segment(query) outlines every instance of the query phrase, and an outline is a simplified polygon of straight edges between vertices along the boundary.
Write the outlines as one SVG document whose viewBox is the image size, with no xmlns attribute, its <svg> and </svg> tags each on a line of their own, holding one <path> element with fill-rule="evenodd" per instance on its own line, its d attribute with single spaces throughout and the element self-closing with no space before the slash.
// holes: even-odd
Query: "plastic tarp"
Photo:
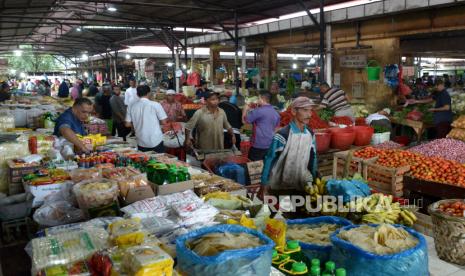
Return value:
<svg viewBox="0 0 465 276">
<path fill-rule="evenodd" d="M 198 229 L 176 239 L 176 246 L 178 267 L 181 272 L 187 275 L 194 276 L 215 276 L 219 275 L 238 276 L 266 276 L 270 275 L 272 255 L 272 251 L 275 245 L 273 241 L 262 233 L 237 225 L 220 225 Z M 214 256 L 200 256 L 186 247 L 186 242 L 193 239 L 199 238 L 206 234 L 219 233 L 227 232 L 232 233 L 246 233 L 258 237 L 264 244 L 260 246 L 248 249 L 228 250 Z"/>
<path fill-rule="evenodd" d="M 330 256 L 332 248 L 332 245 L 323 246 L 321 245 L 305 243 L 306 242 L 299 242 L 302 252 L 309 261 L 315 258 L 319 259 L 321 263 L 325 263 L 325 262 L 330 260 Z M 287 225 L 303 224 L 316 226 L 323 223 L 328 224 L 334 224 L 341 225 L 341 227 L 347 226 L 353 224 L 348 220 L 340 217 L 330 216 L 324 216 L 320 217 L 301 219 L 287 220 Z"/>
<path fill-rule="evenodd" d="M 351 225 L 338 230 L 330 236 L 333 244 L 331 259 L 335 262 L 337 267 L 344 267 L 351 275 L 364 276 L 371 276 L 380 272 L 386 276 L 424 276 L 429 275 L 428 266 L 428 249 L 426 241 L 423 236 L 414 230 L 401 225 L 393 225 L 396 227 L 401 227 L 420 241 L 415 247 L 395 254 L 383 255 L 379 255 L 363 250 L 359 247 L 352 244 L 338 237 L 339 232 L 343 230 L 348 230 L 359 227 L 359 225 Z M 369 224 L 373 227 L 377 227 L 377 225 Z"/>
<path fill-rule="evenodd" d="M 342 195 L 344 203 L 350 202 L 354 197 L 365 197 L 371 194 L 369 186 L 365 183 L 361 181 L 355 180 L 340 180 L 332 179 L 327 181 L 326 187 L 329 195 L 337 197 Z"/>
<path fill-rule="evenodd" d="M 221 165 L 216 168 L 216 174 L 220 175 L 221 176 L 232 180 L 243 185 L 246 185 L 246 174 L 245 170 L 241 165 L 233 163 L 226 163 L 222 165 Z"/>
</svg>

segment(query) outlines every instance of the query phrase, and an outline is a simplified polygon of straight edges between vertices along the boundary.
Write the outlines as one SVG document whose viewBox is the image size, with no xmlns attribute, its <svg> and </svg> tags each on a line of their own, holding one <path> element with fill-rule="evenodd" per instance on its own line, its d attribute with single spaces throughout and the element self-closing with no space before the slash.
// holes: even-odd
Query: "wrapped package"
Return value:
<svg viewBox="0 0 465 276">
<path fill-rule="evenodd" d="M 77 199 L 80 209 L 86 209 L 94 207 L 98 207 L 110 204 L 116 200 L 118 196 L 118 188 L 117 184 L 113 181 L 105 179 L 93 179 L 80 182 L 73 187 L 73 191 Z"/>
<path fill-rule="evenodd" d="M 144 242 L 144 239 L 146 235 L 144 231 L 142 231 L 142 226 L 139 218 L 133 218 L 120 220 L 114 222 L 109 225 L 109 230 L 112 242 L 118 246 L 130 246 L 139 245 Z"/>
<path fill-rule="evenodd" d="M 382 271 L 385 276 L 393 276 L 404 275 L 408 276 L 429 275 L 428 266 L 428 248 L 425 240 L 423 236 L 414 230 L 404 226 L 396 225 L 390 227 L 400 228 L 404 230 L 418 241 L 414 247 L 402 251 L 398 253 L 388 254 L 382 255 L 369 252 L 354 244 L 340 237 L 340 233 L 361 227 L 380 227 L 377 225 L 350 225 L 336 231 L 331 236 L 331 240 L 333 244 L 333 249 L 331 253 L 331 259 L 335 262 L 337 267 L 344 267 L 351 275 L 364 276 L 369 276 L 373 275 L 374 271 Z M 383 241 L 387 243 L 387 238 Z M 399 245 L 404 244 L 401 241 Z"/>
<path fill-rule="evenodd" d="M 290 240 L 298 240 L 303 253 L 308 260 L 316 258 L 322 263 L 329 261 L 332 248 L 332 245 L 330 241 L 330 235 L 336 230 L 348 225 L 352 225 L 352 223 L 344 218 L 331 216 L 322 216 L 322 217 L 288 220 L 287 223 L 288 227 L 287 232 L 287 238 Z M 326 232 L 322 233 L 315 233 L 313 232 L 305 233 L 305 229 L 299 228 L 303 230 L 302 233 L 296 233 L 296 227 L 303 226 L 307 226 L 310 228 L 323 226 L 323 225 L 327 226 Z M 307 242 L 297 239 L 301 234 Z M 309 243 L 308 241 L 313 239 L 314 243 Z M 336 227 L 332 227 L 332 225 L 336 225 Z M 318 229 L 322 231 L 326 229 Z"/>
<path fill-rule="evenodd" d="M 7 112 L 4 111 L 0 112 L 0 129 L 1 131 L 5 131 L 8 129 L 15 128 L 15 116 L 11 112 Z"/>
<path fill-rule="evenodd" d="M 7 142 L 0 143 L 0 169 L 2 173 L 0 173 L 0 193 L 4 193 L 7 194 L 9 189 L 8 184 L 7 178 L 8 174 L 6 170 L 6 161 L 10 159 L 20 158 L 26 156 L 30 154 L 29 152 L 28 143 L 27 137 L 23 136 L 19 136 L 15 141 Z"/>
<path fill-rule="evenodd" d="M 171 213 L 171 206 L 175 203 L 183 203 L 196 202 L 203 203 L 202 199 L 200 199 L 191 189 L 186 191 L 162 196 L 159 196 L 138 201 L 123 208 L 122 207 L 122 211 L 128 215 L 132 215 L 141 213 L 145 213 L 152 214 L 157 216 L 166 217 Z"/>
<path fill-rule="evenodd" d="M 37 232 L 37 236 L 39 237 L 52 236 L 57 235 L 63 233 L 72 232 L 87 231 L 91 231 L 88 229 L 93 229 L 97 228 L 102 230 L 107 229 L 108 225 L 116 221 L 124 219 L 120 217 L 102 217 L 100 218 L 95 218 L 84 222 L 67 224 L 53 227 L 46 228 Z"/>
<path fill-rule="evenodd" d="M 208 204 L 201 202 L 190 202 L 188 203 L 176 203 L 172 205 L 173 210 L 175 214 L 178 218 L 178 222 L 183 225 L 188 226 L 200 223 L 207 223 L 213 221 L 215 216 L 219 213 L 218 209 Z"/>
<path fill-rule="evenodd" d="M 136 247 L 131 247 L 125 250 L 125 254 L 123 255 L 122 262 L 123 270 L 131 275 L 138 276 L 146 276 L 159 275 L 172 276 L 173 270 L 174 260 L 165 252 L 158 246 L 134 246 Z"/>
<path fill-rule="evenodd" d="M 66 201 L 55 201 L 47 203 L 36 210 L 33 216 L 34 221 L 43 226 L 55 226 L 67 224 L 76 222 L 84 219 L 84 215 L 82 211 L 76 208 Z"/>
<path fill-rule="evenodd" d="M 37 271 L 53 266 L 70 264 L 85 259 L 97 251 L 108 247 L 107 241 L 108 237 L 108 233 L 103 229 L 96 228 L 91 230 L 85 231 L 67 232 L 45 237 L 33 239 L 31 242 L 32 246 L 32 258 L 33 268 Z"/>
<path fill-rule="evenodd" d="M 101 178 L 101 173 L 100 169 L 96 168 L 87 168 L 89 169 L 83 168 L 79 168 L 81 169 L 75 169 L 71 171 L 70 170 L 69 176 L 70 174 L 71 179 L 74 183 L 78 183 L 85 180 L 89 180 L 99 178 Z"/>
<path fill-rule="evenodd" d="M 121 196 L 125 199 L 128 194 L 129 190 L 140 187 L 146 186 L 150 185 L 147 179 L 147 175 L 144 173 L 142 174 L 136 169 L 128 167 L 118 167 L 116 168 L 108 168 L 102 169 L 102 175 L 104 178 L 113 180 L 117 182 L 119 187 Z"/>
<path fill-rule="evenodd" d="M 176 239 L 176 246 L 178 269 L 181 273 L 192 276 L 200 275 L 203 276 L 218 276 L 216 275 L 241 276 L 266 276 L 270 275 L 272 254 L 272 250 L 275 245 L 273 241 L 264 235 L 256 231 L 237 225 L 220 225 L 216 226 L 198 229 Z M 239 234 L 243 233 L 257 237 L 261 245 L 251 248 L 232 250 L 225 250 L 218 254 L 211 256 L 201 256 L 189 249 L 187 243 L 200 238 L 206 235 L 216 233 L 226 233 Z"/>
<path fill-rule="evenodd" d="M 153 216 L 149 214 L 136 214 L 131 217 L 139 218 L 141 219 L 141 223 L 144 231 L 145 231 L 149 234 L 160 236 L 169 232 L 171 232 L 180 227 L 180 225 L 174 221 L 167 218 L 160 217 L 156 216 Z"/>
</svg>

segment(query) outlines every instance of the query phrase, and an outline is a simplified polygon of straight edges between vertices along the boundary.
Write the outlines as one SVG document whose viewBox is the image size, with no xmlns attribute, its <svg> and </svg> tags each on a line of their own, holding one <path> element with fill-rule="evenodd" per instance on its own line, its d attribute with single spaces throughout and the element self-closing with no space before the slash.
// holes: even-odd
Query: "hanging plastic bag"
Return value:
<svg viewBox="0 0 465 276">
<path fill-rule="evenodd" d="M 223 177 L 233 180 L 238 183 L 245 185 L 246 183 L 245 169 L 241 166 L 239 164 L 233 163 L 225 163 L 225 164 L 218 166 L 215 173 Z"/>
</svg>

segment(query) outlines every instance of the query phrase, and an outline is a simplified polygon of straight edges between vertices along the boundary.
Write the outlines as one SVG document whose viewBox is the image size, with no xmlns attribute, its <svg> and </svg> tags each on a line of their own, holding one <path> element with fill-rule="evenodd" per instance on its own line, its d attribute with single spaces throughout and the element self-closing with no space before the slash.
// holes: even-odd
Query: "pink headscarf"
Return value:
<svg viewBox="0 0 465 276">
<path fill-rule="evenodd" d="M 78 90 L 79 84 L 77 83 L 78 82 L 74 83 L 72 88 L 71 91 L 71 97 L 74 101 L 75 100 L 79 97 L 79 88 Z"/>
</svg>

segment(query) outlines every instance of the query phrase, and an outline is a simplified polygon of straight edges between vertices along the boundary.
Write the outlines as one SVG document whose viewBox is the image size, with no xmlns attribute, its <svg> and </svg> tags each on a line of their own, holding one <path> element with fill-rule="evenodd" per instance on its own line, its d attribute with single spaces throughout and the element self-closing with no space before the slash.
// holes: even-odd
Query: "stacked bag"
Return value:
<svg viewBox="0 0 465 276">
<path fill-rule="evenodd" d="M 465 115 L 461 115 L 457 120 L 455 120 L 452 124 L 453 129 L 451 130 L 447 136 L 449 138 L 457 139 L 458 140 L 465 141 Z"/>
</svg>

